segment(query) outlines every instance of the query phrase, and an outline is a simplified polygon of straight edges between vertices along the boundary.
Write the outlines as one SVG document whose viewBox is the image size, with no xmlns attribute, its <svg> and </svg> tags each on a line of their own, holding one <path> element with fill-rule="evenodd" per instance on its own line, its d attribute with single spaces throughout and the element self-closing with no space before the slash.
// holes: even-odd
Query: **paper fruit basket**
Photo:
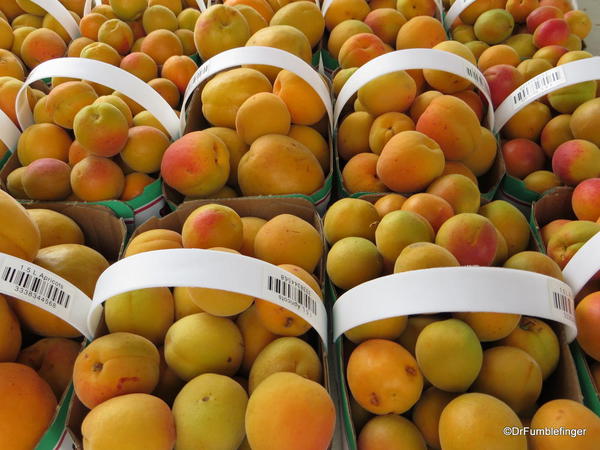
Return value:
<svg viewBox="0 0 600 450">
<path fill-rule="evenodd" d="M 39 391 L 34 402 L 35 408 L 12 416 L 12 423 L 6 415 L 4 425 L 11 431 L 3 430 L 0 442 L 1 448 L 22 448 L 29 446 L 40 450 L 53 449 L 64 442 L 67 413 L 73 391 L 71 380 L 73 362 L 82 345 L 81 337 L 90 338 L 85 320 L 85 314 L 91 302 L 77 286 L 92 292 L 95 279 L 106 266 L 117 260 L 125 242 L 126 230 L 123 221 L 117 218 L 110 209 L 100 205 L 31 202 L 27 204 L 28 214 L 3 199 L 1 223 L 5 232 L 1 249 L 12 254 L 0 252 L 0 292 L 4 305 L 12 307 L 17 325 L 23 331 L 17 334 L 22 345 L 20 353 L 16 361 L 34 368 L 52 389 L 49 396 L 44 390 Z M 36 250 L 34 232 L 29 233 L 27 217 L 37 223 L 41 233 L 41 250 L 31 257 L 32 262 L 14 256 L 16 248 L 11 245 L 18 233 L 27 232 L 27 240 L 33 243 L 31 249 Z M 34 386 L 25 384 L 17 389 L 14 383 L 8 391 L 3 391 L 4 400 L 10 404 L 17 401 L 9 395 L 20 391 L 25 398 Z M 15 343 L 14 328 L 11 335 L 4 337 Z M 23 377 L 33 381 L 31 374 L 21 373 Z M 3 310 L 4 321 L 9 311 Z M 10 378 L 10 374 L 4 370 L 4 376 Z M 57 403 L 54 412 L 50 406 Z M 8 196 L 1 192 L 3 198 Z"/>
<path fill-rule="evenodd" d="M 360 197 L 368 194 L 388 192 L 407 193 L 423 191 L 431 186 L 435 179 L 449 173 L 465 175 L 479 185 L 478 190 L 484 199 L 491 200 L 504 173 L 504 168 L 495 139 L 489 130 L 493 129 L 494 117 L 488 85 L 478 68 L 465 59 L 452 53 L 434 49 L 412 49 L 393 52 L 375 58 L 356 70 L 341 88 L 335 103 L 334 117 L 336 126 L 336 161 L 337 189 L 340 196 Z M 415 97 L 399 88 L 394 98 L 407 98 L 403 105 L 379 111 L 373 110 L 373 114 L 352 108 L 356 97 L 365 101 L 373 99 L 371 108 L 380 108 L 391 76 L 415 69 L 419 72 L 429 70 L 428 75 L 455 92 L 464 87 L 464 93 L 470 94 L 471 100 L 480 105 L 481 118 L 477 116 L 464 102 L 460 102 L 450 95 L 429 98 L 428 90 Z M 409 147 L 424 148 L 429 146 L 442 148 L 430 152 L 420 150 L 411 155 Z M 460 148 L 473 150 L 470 157 L 457 153 Z M 412 144 L 399 136 L 411 136 Z M 469 91 L 474 86 L 479 92 Z M 459 166 L 455 172 L 449 168 Z M 368 135 L 368 145 L 363 135 Z M 377 135 L 378 126 L 381 130 Z"/>
<path fill-rule="evenodd" d="M 597 115 L 593 110 L 599 103 L 595 96 L 596 80 L 600 79 L 600 58 L 595 56 L 561 64 L 527 81 L 507 97 L 496 109 L 494 131 L 501 136 L 507 173 L 498 192 L 499 198 L 508 199 L 529 215 L 532 202 L 538 200 L 545 191 L 560 185 L 575 186 L 585 179 L 600 176 L 600 154 L 596 145 L 600 142 L 595 136 Z M 568 156 L 582 148 L 580 158 Z M 577 168 L 574 164 L 581 159 L 588 161 Z M 526 159 L 534 163 L 524 163 Z"/>
<path fill-rule="evenodd" d="M 20 126 L 29 137 L 27 148 L 32 152 L 44 152 L 41 148 L 43 142 L 38 142 L 40 138 L 31 138 L 31 136 L 45 136 L 48 132 L 48 128 L 52 126 L 52 132 L 57 131 L 68 140 L 72 139 L 69 132 L 54 124 L 34 124 L 33 114 L 26 100 L 28 86 L 37 81 L 45 78 L 62 77 L 85 80 L 104 85 L 122 93 L 151 113 L 164 127 L 170 136 L 154 131 L 164 140 L 164 146 L 168 146 L 168 141 L 176 139 L 179 134 L 179 119 L 164 99 L 152 88 L 133 75 L 103 62 L 82 58 L 58 58 L 41 64 L 31 71 L 17 97 L 16 110 Z M 117 199 L 99 200 L 91 200 L 105 191 L 109 193 L 108 187 L 102 190 L 98 187 L 92 191 L 94 196 L 83 198 L 93 203 L 102 204 L 114 210 L 116 214 L 125 219 L 130 231 L 153 215 L 159 215 L 165 204 L 162 194 L 162 182 L 158 178 L 143 188 L 143 193 L 125 202 Z M 7 190 L 8 177 L 16 169 L 21 168 L 20 152 L 15 151 L 8 160 L 0 173 L 0 179 L 3 189 Z M 147 149 L 144 158 L 156 158 L 150 151 L 155 153 L 156 149 Z M 143 163 L 143 170 L 152 170 L 146 161 L 138 160 L 137 164 Z M 23 143 L 23 152 L 27 153 L 26 145 Z M 115 163 L 106 162 L 114 167 Z M 110 193 L 103 196 L 110 198 Z M 159 161 L 162 155 L 158 154 Z M 33 144 L 34 148 L 29 148 Z"/>
<path fill-rule="evenodd" d="M 167 238 L 182 232 L 183 241 L 189 247 L 193 240 L 204 239 L 194 228 L 203 226 L 205 214 L 223 210 L 244 217 L 255 217 L 251 221 L 268 221 L 265 230 L 283 219 L 312 229 L 310 239 L 301 242 L 292 236 L 283 245 L 300 245 L 303 251 L 321 254 L 323 245 L 319 217 L 312 205 L 304 199 L 278 198 L 274 199 L 225 199 L 215 203 L 209 200 L 187 202 L 165 218 L 153 218 L 137 229 L 126 252 L 142 252 L 125 257 L 102 274 L 86 317 L 88 329 L 95 338 L 76 362 L 74 374 L 76 395 L 71 402 L 68 426 L 77 448 L 81 448 L 82 428 L 86 439 L 110 439 L 111 433 L 119 433 L 118 418 L 113 424 L 117 428 L 103 428 L 92 416 L 116 417 L 142 413 L 128 397 L 130 392 L 153 392 L 173 405 L 178 440 L 184 445 L 195 447 L 217 443 L 237 448 L 244 437 L 244 414 L 247 396 L 238 383 L 250 373 L 248 380 L 252 398 L 258 397 L 264 377 L 288 364 L 286 360 L 296 349 L 307 364 L 282 370 L 295 371 L 331 389 L 327 352 L 328 320 L 325 306 L 317 292 L 323 284 L 321 259 L 311 256 L 310 268 L 289 271 L 267 262 L 225 249 L 176 248 Z M 117 342 L 127 329 L 134 332 L 136 319 L 140 329 L 152 327 L 152 309 L 139 303 L 140 310 L 118 320 L 131 325 L 115 329 L 114 316 L 103 302 L 127 291 L 143 289 L 148 293 L 174 286 L 175 310 L 171 310 L 170 326 L 154 344 L 161 345 L 164 337 L 164 356 L 170 368 L 170 377 L 176 381 L 165 394 L 164 367 L 158 380 L 163 393 L 149 389 L 136 390 L 137 379 L 115 390 L 116 380 L 129 378 L 132 372 L 125 367 L 110 366 L 110 361 L 102 361 L 115 383 L 96 393 L 92 388 L 102 388 L 87 377 L 85 370 L 87 357 L 95 361 L 104 342 Z M 289 424 L 290 433 L 302 425 L 307 444 L 325 449 L 331 438 L 335 421 L 335 407 L 324 388 L 315 382 L 304 380 L 311 385 L 304 401 L 310 402 L 303 425 Z M 280 335 L 258 330 L 255 339 L 243 323 L 261 318 L 264 310 L 269 312 L 282 330 Z M 202 385 L 215 377 L 220 381 L 206 392 L 217 392 L 221 383 L 234 401 L 227 405 L 211 403 L 212 394 L 201 395 Z M 258 409 L 282 421 L 295 410 L 271 406 Z M 250 411 L 255 400 L 249 400 L 245 423 L 249 442 L 258 437 L 252 431 L 254 418 Z M 174 424 L 167 428 L 161 423 L 155 436 L 174 442 Z M 285 439 L 286 430 L 280 429 L 275 433 L 263 428 L 269 439 Z M 142 440 L 150 424 L 142 423 L 136 431 Z M 226 232 L 212 236 L 226 245 L 229 238 Z M 89 411 L 84 405 L 95 406 L 106 393 L 111 398 Z M 236 312 L 219 310 L 226 304 L 239 308 Z M 282 404 L 286 404 L 286 393 L 279 390 L 277 396 Z M 207 406 L 194 412 L 189 402 Z M 140 383 L 151 375 L 139 371 Z M 291 343 L 292 349 L 289 353 L 281 343 Z M 227 302 L 215 300 L 219 296 L 229 296 Z M 280 251 L 276 256 L 277 261 L 287 257 Z M 251 351 L 255 356 L 260 352 L 255 363 L 251 363 Z M 153 370 L 158 371 L 158 359 L 152 362 Z M 142 325 L 138 314 L 147 314 Z M 187 411 L 195 417 L 187 423 Z M 190 287 L 209 288 L 193 292 Z M 203 308 L 191 299 L 201 299 Z M 328 405 L 323 411 L 314 405 Z M 202 419 L 204 413 L 212 418 L 207 421 Z M 314 435 L 316 422 L 321 430 Z M 132 403 L 122 403 L 119 410 L 115 401 Z M 316 277 L 309 273 L 314 266 Z M 262 238 L 259 233 L 255 249 Z M 186 354 L 186 360 L 176 356 Z M 245 311 L 257 298 L 255 305 Z"/>
<path fill-rule="evenodd" d="M 573 212 L 572 203 L 573 189 L 569 187 L 561 187 L 550 191 L 533 204 L 531 219 L 535 235 L 551 257 L 558 258 L 561 254 L 561 245 L 568 246 L 564 252 L 565 257 L 572 257 L 563 272 L 567 283 L 571 286 L 575 295 L 576 317 L 579 322 L 581 336 L 570 346 L 576 363 L 586 405 L 600 415 L 600 398 L 598 382 L 592 375 L 592 367 L 599 365 L 596 358 L 587 353 L 593 354 L 593 341 L 589 337 L 590 324 L 594 325 L 594 318 L 587 305 L 594 304 L 586 297 L 600 290 L 597 274 L 600 267 L 598 256 L 600 249 L 600 234 L 591 222 L 579 221 Z M 577 235 L 566 236 L 567 229 L 562 229 L 561 225 L 565 225 L 570 222 L 569 228 L 576 231 Z M 586 299 L 584 306 L 581 303 Z"/>
<path fill-rule="evenodd" d="M 290 53 L 275 48 L 254 46 L 233 49 L 217 54 L 201 66 L 191 80 L 184 96 L 181 118 L 181 132 L 185 139 L 195 138 L 194 131 L 208 129 L 231 134 L 236 127 L 236 114 L 242 103 L 258 94 L 264 110 L 257 101 L 253 118 L 247 117 L 255 123 L 246 127 L 245 142 L 236 136 L 238 143 L 235 153 L 230 144 L 229 178 L 215 177 L 209 179 L 199 169 L 181 175 L 185 164 L 191 164 L 191 160 L 186 159 L 183 143 L 172 155 L 182 155 L 170 165 L 172 173 L 164 174 L 167 201 L 172 207 L 187 198 L 192 200 L 199 187 L 206 186 L 204 197 L 219 197 L 224 191 L 239 193 L 244 197 L 269 196 L 301 197 L 308 199 L 323 213 L 330 197 L 333 180 L 333 169 L 331 145 L 333 108 L 328 84 L 311 66 Z M 268 108 L 265 100 L 272 100 L 272 106 L 282 103 L 269 93 L 275 89 L 280 89 L 276 94 L 283 99 L 287 109 L 277 113 Z M 291 127 L 286 128 L 287 123 L 276 125 L 290 110 Z M 256 127 L 258 138 L 251 137 L 252 127 Z M 270 132 L 269 137 L 259 132 L 263 127 Z M 282 136 L 289 128 L 290 138 Z M 265 117 L 260 122 L 255 119 L 259 116 Z M 298 148 L 297 141 L 306 144 Z M 199 180 L 207 179 L 203 185 Z M 220 187 L 225 188 L 215 193 Z"/>
</svg>

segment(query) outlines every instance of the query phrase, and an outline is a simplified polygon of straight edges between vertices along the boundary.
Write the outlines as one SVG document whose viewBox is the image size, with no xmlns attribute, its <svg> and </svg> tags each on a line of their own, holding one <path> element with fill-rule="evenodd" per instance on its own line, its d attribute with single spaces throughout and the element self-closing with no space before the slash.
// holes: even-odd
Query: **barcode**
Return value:
<svg viewBox="0 0 600 450">
<path fill-rule="evenodd" d="M 299 305 L 304 307 L 310 311 L 315 315 L 317 314 L 317 306 L 315 301 L 311 298 L 309 294 L 299 287 L 290 282 L 268 275 L 267 286 L 268 290 L 274 292 Z"/>
<path fill-rule="evenodd" d="M 564 74 L 562 70 L 551 70 L 532 79 L 523 85 L 521 87 L 513 96 L 513 105 L 516 105 L 527 100 L 544 91 L 560 84 L 564 81 Z"/>
<path fill-rule="evenodd" d="M 553 303 L 555 308 L 560 310 L 572 316 L 574 314 L 573 310 L 573 306 L 569 298 L 565 295 L 561 293 L 557 292 L 553 292 Z"/>
<path fill-rule="evenodd" d="M 13 284 L 15 287 L 20 288 L 20 292 L 25 293 L 40 300 L 47 301 L 51 301 L 67 309 L 71 298 L 66 292 L 49 281 L 21 270 L 8 266 L 3 269 L 1 280 Z"/>
</svg>

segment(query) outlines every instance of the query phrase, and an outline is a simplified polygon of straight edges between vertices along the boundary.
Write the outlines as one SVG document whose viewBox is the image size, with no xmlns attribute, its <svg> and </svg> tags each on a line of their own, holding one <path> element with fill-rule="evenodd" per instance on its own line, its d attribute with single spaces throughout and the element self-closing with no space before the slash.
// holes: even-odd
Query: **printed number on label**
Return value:
<svg viewBox="0 0 600 450">
<path fill-rule="evenodd" d="M 466 69 L 467 78 L 468 78 L 480 86 L 483 85 L 485 87 L 486 83 L 485 79 L 481 73 L 467 66 L 465 69 Z"/>
<path fill-rule="evenodd" d="M 3 271 L 1 276 L 1 280 L 11 284 L 17 293 L 22 294 L 46 304 L 54 308 L 58 306 L 68 309 L 71 296 L 62 289 L 62 286 L 50 278 L 42 274 L 37 274 L 34 269 L 28 268 L 21 270 L 10 266 L 6 266 Z"/>
</svg>

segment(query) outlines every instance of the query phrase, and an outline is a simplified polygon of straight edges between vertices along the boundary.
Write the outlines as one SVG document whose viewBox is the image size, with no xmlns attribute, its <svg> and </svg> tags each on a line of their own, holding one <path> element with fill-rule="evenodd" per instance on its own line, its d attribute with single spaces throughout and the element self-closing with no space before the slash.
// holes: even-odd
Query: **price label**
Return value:
<svg viewBox="0 0 600 450">
<path fill-rule="evenodd" d="M 569 287 L 563 283 L 559 283 L 556 279 L 549 279 L 548 283 L 550 306 L 554 311 L 554 314 L 572 322 L 575 322 L 573 293 Z"/>
<path fill-rule="evenodd" d="M 566 78 L 563 68 L 559 66 L 553 69 L 547 71 L 531 79 L 525 83 L 512 94 L 511 94 L 513 106 L 517 107 L 523 104 L 529 103 L 532 98 L 539 97 L 554 90 L 558 87 L 566 83 Z"/>
</svg>

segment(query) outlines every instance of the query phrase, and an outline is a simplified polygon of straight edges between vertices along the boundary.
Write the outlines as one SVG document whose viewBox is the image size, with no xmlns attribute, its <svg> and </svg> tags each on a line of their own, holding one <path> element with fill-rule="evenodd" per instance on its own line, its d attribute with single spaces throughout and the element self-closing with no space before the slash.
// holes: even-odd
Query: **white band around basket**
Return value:
<svg viewBox="0 0 600 450">
<path fill-rule="evenodd" d="M 565 280 L 571 287 L 576 296 L 585 285 L 600 269 L 600 232 L 597 233 L 578 250 L 563 270 L 563 276 Z"/>
<path fill-rule="evenodd" d="M 488 123 L 490 128 L 494 122 L 494 114 L 489 87 L 483 75 L 476 66 L 463 58 L 454 54 L 444 51 L 432 49 L 409 49 L 396 51 L 382 55 L 368 62 L 356 70 L 345 83 L 340 92 L 335 103 L 334 114 L 334 123 L 337 124 L 344 106 L 360 88 L 369 82 L 383 75 L 401 70 L 422 69 L 431 69 L 445 71 L 463 77 L 471 82 L 482 92 L 488 103 Z"/>
<path fill-rule="evenodd" d="M 499 133 L 507 122 L 518 112 L 531 103 L 547 94 L 564 87 L 583 82 L 596 80 L 600 79 L 600 57 L 595 57 L 578 60 L 555 67 L 544 72 L 531 79 L 512 92 L 498 107 L 495 112 L 494 132 Z"/>
<path fill-rule="evenodd" d="M 98 279 L 88 320 L 89 330 L 95 331 L 101 317 L 103 302 L 115 295 L 132 290 L 155 287 L 199 287 L 225 290 L 251 296 L 274 303 L 293 312 L 308 322 L 318 333 L 326 349 L 327 343 L 327 315 L 323 301 L 319 297 L 306 283 L 290 273 L 278 267 L 260 260 L 242 255 L 211 250 L 189 249 L 175 249 L 173 250 L 159 250 L 137 254 L 123 259 L 109 267 Z M 278 284 L 280 293 L 276 292 Z"/>
<path fill-rule="evenodd" d="M 29 0 L 33 3 L 39 6 L 56 19 L 62 26 L 72 39 L 75 39 L 80 36 L 80 32 L 79 25 L 65 6 L 57 0 Z"/>
<path fill-rule="evenodd" d="M 39 65 L 32 70 L 17 95 L 16 101 L 17 117 L 22 130 L 33 124 L 33 115 L 27 100 L 26 89 L 33 82 L 52 77 L 65 77 L 81 79 L 101 84 L 123 93 L 142 106 L 152 114 L 165 128 L 173 140 L 179 138 L 179 119 L 173 110 L 160 94 L 147 84 L 137 77 L 115 66 L 102 62 L 85 58 L 57 58 L 45 62 Z"/>
<path fill-rule="evenodd" d="M 346 292 L 338 298 L 333 307 L 333 337 L 335 341 L 345 332 L 357 326 L 377 320 L 404 315 L 446 312 L 492 312 L 522 314 L 556 321 L 566 325 L 567 340 L 571 342 L 577 334 L 574 316 L 573 295 L 571 289 L 567 284 L 548 276 L 526 271 L 502 268 L 478 267 L 465 267 L 438 268 L 412 271 L 385 276 L 362 284 Z"/>
<path fill-rule="evenodd" d="M 16 149 L 21 132 L 18 128 L 8 116 L 0 108 L 0 140 L 4 143 L 10 153 Z"/>
<path fill-rule="evenodd" d="M 69 323 L 87 338 L 92 339 L 93 335 L 88 326 L 88 317 L 92 302 L 90 298 L 70 282 L 39 266 L 24 260 L 5 254 L 0 252 L 0 293 L 10 296 L 38 307 Z"/>
<path fill-rule="evenodd" d="M 268 65 L 287 70 L 294 73 L 306 81 L 316 91 L 324 105 L 328 115 L 331 129 L 333 129 L 333 110 L 330 91 L 322 77 L 308 64 L 298 57 L 288 52 L 275 48 L 259 46 L 247 46 L 228 50 L 214 56 L 202 64 L 190 80 L 184 96 L 180 118 L 180 130 L 183 135 L 186 125 L 186 114 L 183 113 L 190 98 L 198 87 L 206 80 L 221 71 L 245 64 Z"/>
</svg>

